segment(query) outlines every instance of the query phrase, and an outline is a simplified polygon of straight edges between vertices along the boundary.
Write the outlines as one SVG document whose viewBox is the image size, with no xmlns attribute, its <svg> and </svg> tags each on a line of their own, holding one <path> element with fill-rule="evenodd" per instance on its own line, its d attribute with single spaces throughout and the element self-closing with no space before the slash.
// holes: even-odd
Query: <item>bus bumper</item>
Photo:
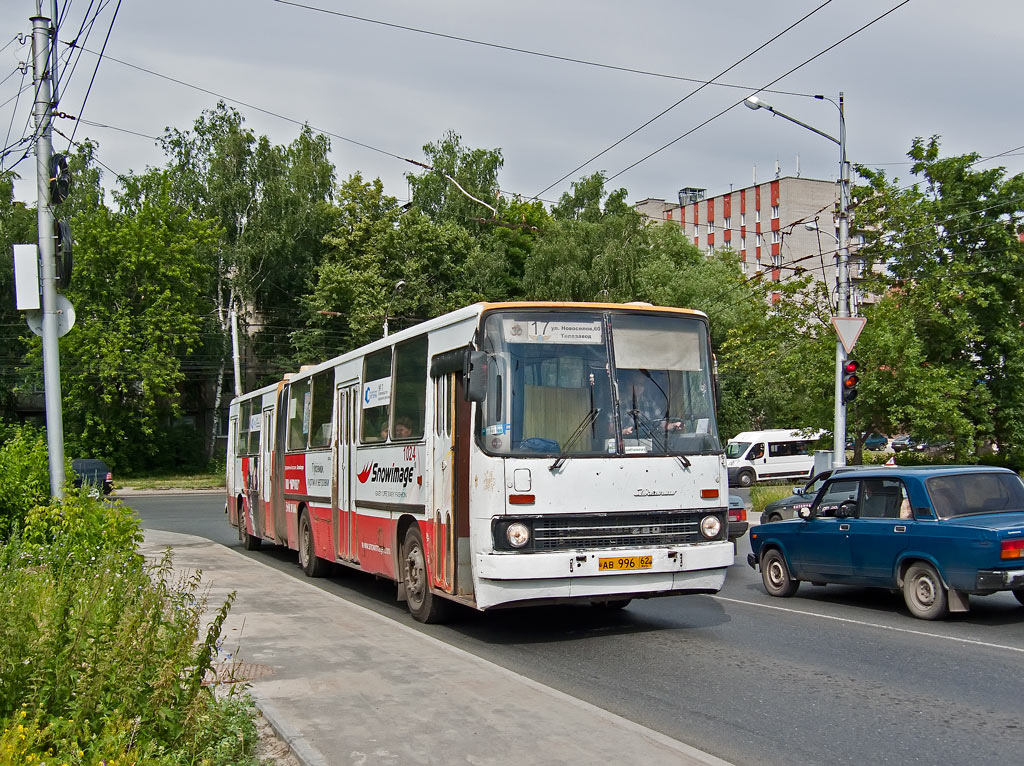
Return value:
<svg viewBox="0 0 1024 766">
<path fill-rule="evenodd" d="M 711 593 L 719 591 L 725 582 L 727 568 L 734 562 L 733 544 L 729 540 L 650 550 L 617 550 L 521 554 L 509 553 L 487 553 L 476 556 L 476 606 L 481 609 L 517 602 L 545 603 L 606 598 L 641 597 L 672 593 Z M 648 556 L 652 557 L 650 568 L 629 571 L 600 569 L 600 559 Z"/>
</svg>

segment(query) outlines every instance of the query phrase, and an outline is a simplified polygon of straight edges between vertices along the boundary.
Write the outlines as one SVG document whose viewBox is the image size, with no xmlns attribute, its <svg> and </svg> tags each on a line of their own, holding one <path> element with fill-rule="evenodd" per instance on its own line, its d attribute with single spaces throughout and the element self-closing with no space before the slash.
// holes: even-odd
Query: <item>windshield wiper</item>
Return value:
<svg viewBox="0 0 1024 766">
<path fill-rule="evenodd" d="M 632 416 L 634 421 L 634 429 L 637 434 L 638 439 L 641 425 L 651 438 L 655 446 L 664 454 L 668 454 L 669 452 L 665 439 L 655 426 L 653 422 L 637 409 L 628 410 L 628 414 Z M 684 454 L 676 454 L 674 455 L 684 468 L 690 468 L 692 464 Z M 667 438 L 667 429 L 668 421 L 666 418 L 665 423 L 665 435 Z"/>
<path fill-rule="evenodd" d="M 580 423 L 571 435 L 562 448 L 559 457 L 549 466 L 549 470 L 553 472 L 559 469 L 569 457 L 568 452 L 580 438 L 587 428 L 591 426 L 596 420 L 600 413 L 600 408 L 592 408 L 583 418 Z"/>
</svg>

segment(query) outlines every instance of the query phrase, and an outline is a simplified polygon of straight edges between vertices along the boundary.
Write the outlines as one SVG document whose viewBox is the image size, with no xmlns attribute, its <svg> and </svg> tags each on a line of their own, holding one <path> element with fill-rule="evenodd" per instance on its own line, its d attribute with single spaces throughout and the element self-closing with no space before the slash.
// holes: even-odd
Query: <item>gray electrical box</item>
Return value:
<svg viewBox="0 0 1024 766">
<path fill-rule="evenodd" d="M 13 246 L 14 256 L 14 271 L 16 294 L 16 309 L 21 310 L 37 310 L 41 309 L 38 246 L 34 244 L 17 244 Z"/>
</svg>

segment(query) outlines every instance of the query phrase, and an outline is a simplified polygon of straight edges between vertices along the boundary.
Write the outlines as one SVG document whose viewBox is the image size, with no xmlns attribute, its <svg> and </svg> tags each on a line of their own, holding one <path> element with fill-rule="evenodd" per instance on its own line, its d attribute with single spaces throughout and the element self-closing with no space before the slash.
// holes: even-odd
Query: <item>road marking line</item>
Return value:
<svg viewBox="0 0 1024 766">
<path fill-rule="evenodd" d="M 728 602 L 748 605 L 752 606 L 842 622 L 863 626 L 928 637 L 942 639 L 969 644 L 1024 653 L 1024 648 L 1010 646 L 970 639 L 934 634 L 929 632 L 891 626 L 859 620 L 815 613 L 783 607 L 746 601 L 713 594 L 712 598 Z"/>
</svg>

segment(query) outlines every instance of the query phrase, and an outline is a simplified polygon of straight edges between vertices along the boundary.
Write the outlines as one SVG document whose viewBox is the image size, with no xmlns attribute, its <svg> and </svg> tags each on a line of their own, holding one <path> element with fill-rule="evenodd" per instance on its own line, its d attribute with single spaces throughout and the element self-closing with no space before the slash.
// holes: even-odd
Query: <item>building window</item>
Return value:
<svg viewBox="0 0 1024 766">
<path fill-rule="evenodd" d="M 741 236 L 740 241 L 740 250 L 745 252 L 746 248 L 746 241 L 745 236 Z"/>
<path fill-rule="evenodd" d="M 760 233 L 756 234 L 756 247 L 758 248 L 762 247 L 763 242 L 762 240 L 762 236 Z"/>
<path fill-rule="evenodd" d="M 772 236 L 772 244 L 779 244 L 781 241 L 781 234 L 779 230 L 774 230 L 771 232 Z"/>
<path fill-rule="evenodd" d="M 732 228 L 731 223 L 731 217 L 726 217 L 724 220 L 724 227 L 727 231 L 728 230 Z"/>
<path fill-rule="evenodd" d="M 714 234 L 714 226 L 710 221 L 707 225 L 707 235 L 711 238 Z"/>
<path fill-rule="evenodd" d="M 778 219 L 780 214 L 779 211 L 779 205 L 773 205 L 771 209 L 771 215 L 773 219 Z"/>
<path fill-rule="evenodd" d="M 760 209 L 755 210 L 755 220 L 756 224 L 761 222 Z"/>
<path fill-rule="evenodd" d="M 741 212 L 740 219 L 740 226 L 745 228 L 746 224 L 746 219 L 745 212 Z"/>
</svg>

